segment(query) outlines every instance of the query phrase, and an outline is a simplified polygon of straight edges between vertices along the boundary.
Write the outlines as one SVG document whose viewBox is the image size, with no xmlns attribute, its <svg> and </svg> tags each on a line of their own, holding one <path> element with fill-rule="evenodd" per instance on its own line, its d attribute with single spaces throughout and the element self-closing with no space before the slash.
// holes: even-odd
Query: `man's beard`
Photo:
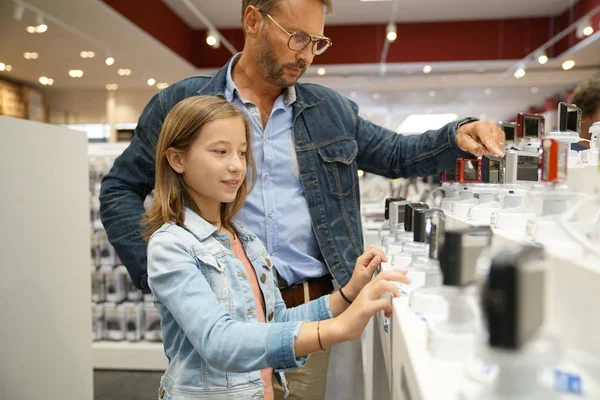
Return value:
<svg viewBox="0 0 600 400">
<path fill-rule="evenodd" d="M 261 32 L 255 48 L 253 55 L 258 65 L 259 70 L 265 79 L 270 83 L 276 86 L 286 88 L 294 85 L 297 82 L 289 82 L 285 80 L 284 75 L 286 67 L 298 69 L 302 70 L 298 78 L 299 79 L 304 73 L 307 67 L 306 63 L 302 61 L 292 64 L 280 65 L 273 50 L 273 47 L 266 31 L 267 30 Z"/>
</svg>

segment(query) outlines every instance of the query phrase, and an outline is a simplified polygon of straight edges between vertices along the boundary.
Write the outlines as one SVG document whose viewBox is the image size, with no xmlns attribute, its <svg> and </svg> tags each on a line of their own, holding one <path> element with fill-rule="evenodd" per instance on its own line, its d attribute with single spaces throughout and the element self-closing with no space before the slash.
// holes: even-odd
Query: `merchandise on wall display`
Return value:
<svg viewBox="0 0 600 400">
<path fill-rule="evenodd" d="M 127 341 L 136 342 L 142 340 L 143 336 L 144 320 L 144 305 L 141 303 L 132 303 L 128 302 L 123 304 L 124 309 L 125 308 L 127 328 L 126 337 Z"/>
<path fill-rule="evenodd" d="M 161 341 L 160 322 L 151 294 L 145 295 L 133 285 L 126 268 L 120 261 L 108 239 L 99 217 L 100 202 L 99 197 L 102 178 L 110 170 L 116 156 L 103 156 L 90 156 L 89 160 L 90 218 L 90 247 L 92 298 L 92 328 L 94 341 L 106 340 L 115 341 L 126 341 L 136 342 L 142 340 Z M 150 194 L 144 202 L 145 208 L 149 207 L 152 198 Z M 146 324 L 146 313 L 150 314 L 150 324 Z M 150 332 L 145 331 L 150 325 Z"/>
<path fill-rule="evenodd" d="M 103 326 L 104 334 L 104 339 L 108 340 L 121 341 L 126 339 L 126 317 L 124 305 L 107 302 L 108 303 L 104 303 L 104 322 Z"/>
<path fill-rule="evenodd" d="M 92 336 L 93 341 L 99 341 L 104 338 L 103 331 L 104 312 L 104 308 L 103 304 L 92 303 Z"/>
<path fill-rule="evenodd" d="M 155 303 L 144 302 L 144 309 L 145 321 L 143 335 L 145 340 L 150 341 L 162 341 L 162 333 L 160 327 L 160 315 L 154 304 Z"/>
</svg>

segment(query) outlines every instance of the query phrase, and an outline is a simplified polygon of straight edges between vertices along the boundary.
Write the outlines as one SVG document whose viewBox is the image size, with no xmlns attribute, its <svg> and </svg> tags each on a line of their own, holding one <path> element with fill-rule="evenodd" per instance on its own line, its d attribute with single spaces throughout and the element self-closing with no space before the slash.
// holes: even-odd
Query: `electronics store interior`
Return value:
<svg viewBox="0 0 600 400">
<path fill-rule="evenodd" d="M 143 0 L 0 0 L 0 174 L 2 183 L 0 313 L 1 400 L 235 400 L 241 399 L 340 400 L 600 400 L 600 0 Z"/>
</svg>

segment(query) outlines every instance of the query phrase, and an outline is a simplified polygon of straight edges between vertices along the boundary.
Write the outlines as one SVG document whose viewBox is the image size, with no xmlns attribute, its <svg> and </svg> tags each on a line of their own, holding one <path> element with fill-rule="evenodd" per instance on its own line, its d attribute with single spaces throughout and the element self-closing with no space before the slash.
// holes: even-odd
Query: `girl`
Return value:
<svg viewBox="0 0 600 400">
<path fill-rule="evenodd" d="M 286 309 L 273 274 L 273 266 L 262 243 L 256 236 L 233 221 L 250 190 L 256 174 L 251 150 L 249 125 L 243 114 L 225 99 L 209 96 L 195 96 L 178 103 L 169 113 L 164 122 L 157 145 L 155 196 L 151 207 L 144 216 L 145 237 L 148 241 L 148 264 L 149 284 L 162 319 L 161 327 L 169 365 L 161 380 L 159 399 L 273 399 L 272 382 L 273 370 L 281 380 L 283 370 L 303 366 L 308 354 L 344 341 L 358 338 L 372 315 L 379 310 L 391 313 L 391 301 L 379 298 L 385 291 L 399 296 L 398 287 L 391 281 L 408 282 L 403 271 L 384 272 L 371 280 L 376 267 L 385 257 L 380 249 L 371 246 L 357 261 L 352 278 L 342 291 L 353 302 L 349 304 L 338 291 L 292 309 Z"/>
</svg>

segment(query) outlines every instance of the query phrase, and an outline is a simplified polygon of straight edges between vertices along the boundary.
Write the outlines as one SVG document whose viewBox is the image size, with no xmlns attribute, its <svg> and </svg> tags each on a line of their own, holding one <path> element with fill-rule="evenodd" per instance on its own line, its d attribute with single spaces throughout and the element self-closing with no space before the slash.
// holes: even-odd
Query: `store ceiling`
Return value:
<svg viewBox="0 0 600 400">
<path fill-rule="evenodd" d="M 557 16 L 568 9 L 571 0 L 552 0 L 534 1 L 512 0 L 459 0 L 455 1 L 443 0 L 430 0 L 408 1 L 402 0 L 398 6 L 395 21 L 402 22 L 485 20 Z M 389 21 L 394 1 L 369 1 L 365 2 L 357 0 L 333 0 L 334 13 L 327 16 L 326 24 L 331 25 L 385 23 Z M 191 0 L 192 3 L 208 17 L 212 24 L 218 28 L 236 28 L 240 26 L 241 12 L 241 0 Z M 182 0 L 163 0 L 173 11 L 193 29 L 201 29 L 206 28 L 204 24 L 190 12 Z"/>
<path fill-rule="evenodd" d="M 318 58 L 303 79 L 332 87 L 357 102 L 363 113 L 379 123 L 394 129 L 409 113 L 452 112 L 462 115 L 486 116 L 492 119 L 507 119 L 532 105 L 542 104 L 547 97 L 573 87 L 578 81 L 599 71 L 600 61 L 600 36 L 598 32 L 571 50 L 569 55 L 578 63 L 572 71 L 561 71 L 560 60 L 552 60 L 544 66 L 532 66 L 525 77 L 519 80 L 501 75 L 518 60 L 432 62 L 433 71 L 427 75 L 422 72 L 423 62 L 388 64 L 386 74 L 381 77 L 379 64 L 357 64 L 317 65 Z M 25 31 L 25 25 L 35 24 L 35 15 L 27 10 L 21 22 L 13 19 L 13 1 L 0 0 L 0 62 L 11 64 L 13 68 L 10 73 L 0 72 L 1 77 L 37 84 L 38 78 L 43 75 L 54 78 L 54 85 L 46 90 L 69 89 L 103 89 L 107 83 L 118 83 L 120 89 L 149 89 L 145 80 L 152 76 L 159 82 L 172 82 L 205 71 L 197 68 L 100 0 L 26 0 L 31 4 L 81 32 L 92 40 L 86 39 L 50 22 L 48 32 L 32 35 Z M 508 18 L 515 16 L 557 15 L 564 12 L 570 0 L 548 0 L 543 3 L 511 0 L 498 1 L 466 0 L 451 3 L 446 0 L 423 0 L 419 2 L 401 2 L 397 20 L 413 21 L 470 18 Z M 391 2 L 360 3 L 356 0 L 334 1 L 335 14 L 328 19 L 332 24 L 387 23 Z M 192 0 L 219 27 L 235 26 L 239 22 L 240 0 Z M 96 51 L 96 58 L 84 60 L 78 55 L 81 50 Z M 84 70 L 84 77 L 75 80 L 67 75 L 70 69 Z M 116 61 L 110 68 L 104 63 L 108 48 Z M 39 52 L 38 60 L 24 60 L 23 52 Z M 132 74 L 126 77 L 117 75 L 118 68 L 131 68 Z M 163 0 L 176 11 L 182 0 Z M 317 67 L 326 67 L 327 75 L 317 76 Z M 425 16 L 422 9 L 437 10 Z M 198 22 L 189 20 L 190 27 L 197 27 Z"/>
</svg>

